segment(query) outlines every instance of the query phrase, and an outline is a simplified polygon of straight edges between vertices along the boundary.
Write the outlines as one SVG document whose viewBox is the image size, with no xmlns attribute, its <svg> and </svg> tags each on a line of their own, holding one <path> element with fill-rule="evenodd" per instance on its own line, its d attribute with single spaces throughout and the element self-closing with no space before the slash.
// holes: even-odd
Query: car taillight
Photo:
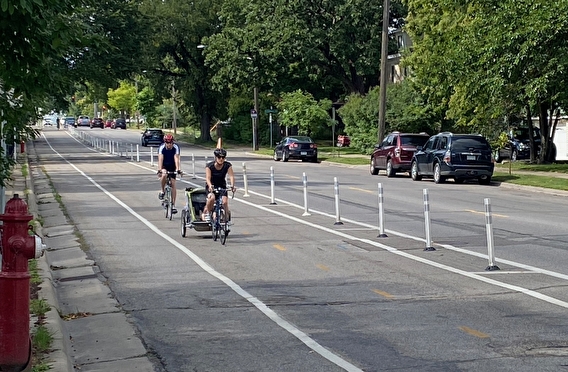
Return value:
<svg viewBox="0 0 568 372">
<path fill-rule="evenodd" d="M 291 148 L 294 148 L 299 147 L 297 143 L 292 143 L 288 146 Z"/>
<path fill-rule="evenodd" d="M 312 144 L 311 143 L 310 148 L 315 149 L 317 148 L 317 145 L 316 144 Z"/>
<path fill-rule="evenodd" d="M 450 165 L 451 163 L 451 154 L 450 150 L 447 150 L 444 155 L 443 160 L 446 164 Z"/>
</svg>

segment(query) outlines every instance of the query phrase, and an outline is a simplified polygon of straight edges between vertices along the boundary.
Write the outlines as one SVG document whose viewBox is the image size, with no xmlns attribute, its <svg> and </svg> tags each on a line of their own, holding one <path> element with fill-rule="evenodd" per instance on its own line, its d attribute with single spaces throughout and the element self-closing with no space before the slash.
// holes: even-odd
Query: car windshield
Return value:
<svg viewBox="0 0 568 372">
<path fill-rule="evenodd" d="M 296 142 L 307 142 L 311 143 L 313 142 L 311 138 L 307 136 L 294 136 L 296 137 L 291 137 L 290 136 L 289 141 Z"/>
<path fill-rule="evenodd" d="M 454 151 L 463 152 L 473 150 L 473 149 L 478 150 L 490 150 L 489 143 L 482 137 L 464 137 L 460 138 L 454 138 L 452 142 L 452 147 Z"/>
<path fill-rule="evenodd" d="M 428 136 L 401 136 L 401 144 L 404 145 L 419 146 L 423 146 L 428 139 Z"/>
<path fill-rule="evenodd" d="M 519 128 L 514 131 L 514 137 L 520 140 L 528 140 L 529 138 L 529 129 L 527 128 Z M 533 137 L 538 139 L 540 136 L 539 129 L 537 128 L 533 128 Z"/>
</svg>

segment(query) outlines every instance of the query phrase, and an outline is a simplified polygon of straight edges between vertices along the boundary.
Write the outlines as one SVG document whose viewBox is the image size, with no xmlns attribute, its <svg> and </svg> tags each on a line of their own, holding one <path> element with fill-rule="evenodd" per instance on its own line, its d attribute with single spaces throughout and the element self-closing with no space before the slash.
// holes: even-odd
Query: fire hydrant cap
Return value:
<svg viewBox="0 0 568 372">
<path fill-rule="evenodd" d="M 19 194 L 14 194 L 13 198 L 8 201 L 5 206 L 5 213 L 2 215 L 0 215 L 0 220 L 4 221 L 8 220 L 25 221 L 30 221 L 34 217 L 28 213 L 28 207 L 26 203 L 23 199 L 19 198 Z"/>
</svg>

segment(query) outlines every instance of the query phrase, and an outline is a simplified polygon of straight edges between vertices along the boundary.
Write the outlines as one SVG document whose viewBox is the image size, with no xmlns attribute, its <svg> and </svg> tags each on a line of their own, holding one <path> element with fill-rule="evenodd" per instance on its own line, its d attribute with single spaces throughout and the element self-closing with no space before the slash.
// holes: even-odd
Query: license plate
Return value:
<svg viewBox="0 0 568 372">
<path fill-rule="evenodd" d="M 476 156 L 474 155 L 467 155 L 467 160 L 476 160 Z"/>
<path fill-rule="evenodd" d="M 307 155 L 307 152 L 305 151 L 303 151 L 299 154 L 303 155 Z"/>
</svg>

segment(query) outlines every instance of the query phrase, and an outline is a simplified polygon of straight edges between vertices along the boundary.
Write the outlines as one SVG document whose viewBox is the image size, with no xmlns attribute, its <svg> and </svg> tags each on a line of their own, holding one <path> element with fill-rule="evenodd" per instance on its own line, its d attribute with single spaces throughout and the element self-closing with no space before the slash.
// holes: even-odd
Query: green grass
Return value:
<svg viewBox="0 0 568 372">
<path fill-rule="evenodd" d="M 31 300 L 30 301 L 30 312 L 35 315 L 39 317 L 43 317 L 50 309 L 51 311 L 51 307 L 48 302 L 44 299 L 33 299 Z"/>
<path fill-rule="evenodd" d="M 32 336 L 32 345 L 36 352 L 40 353 L 44 353 L 50 349 L 53 340 L 53 336 L 51 332 L 44 326 L 41 325 L 34 329 Z"/>
<path fill-rule="evenodd" d="M 568 191 L 568 179 L 562 178 L 544 176 L 527 174 L 509 174 L 508 172 L 504 172 L 500 170 L 496 170 L 492 179 L 495 182 L 504 182 L 518 185 L 540 187 L 558 190 L 563 190 Z"/>
<path fill-rule="evenodd" d="M 508 171 L 509 169 L 514 170 L 531 171 L 554 172 L 564 173 L 568 173 L 568 164 L 564 163 L 544 164 L 531 164 L 527 162 L 519 161 L 515 162 L 509 163 L 496 164 L 496 171 Z"/>
</svg>

